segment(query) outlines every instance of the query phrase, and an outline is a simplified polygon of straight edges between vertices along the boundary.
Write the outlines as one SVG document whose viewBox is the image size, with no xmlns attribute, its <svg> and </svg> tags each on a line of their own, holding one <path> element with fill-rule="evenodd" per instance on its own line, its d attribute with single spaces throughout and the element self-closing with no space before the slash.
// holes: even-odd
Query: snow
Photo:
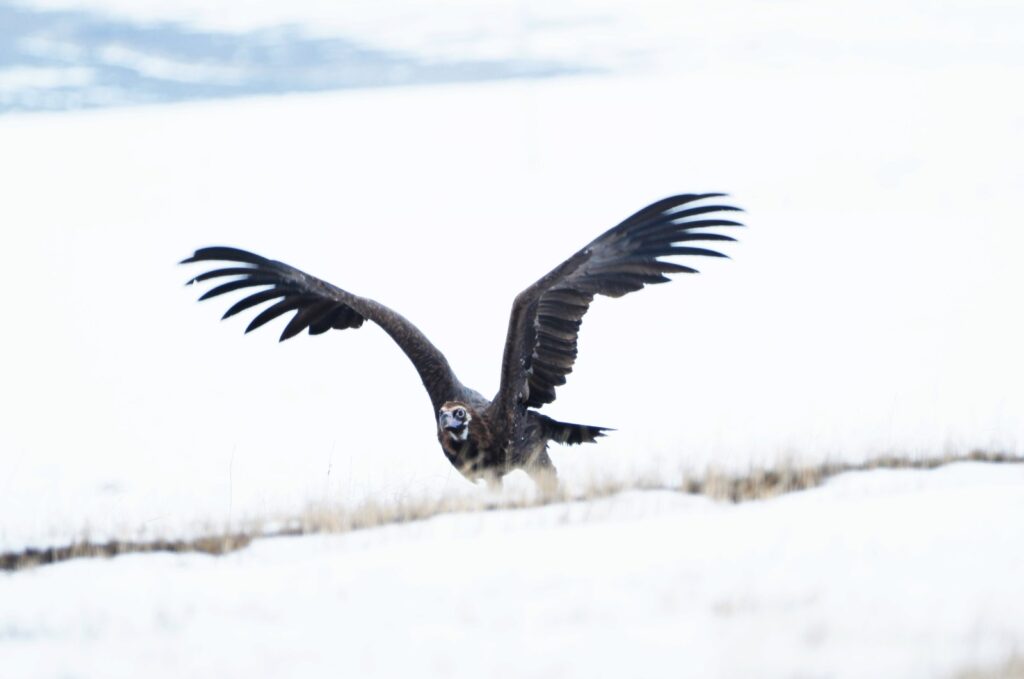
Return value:
<svg viewBox="0 0 1024 679">
<path fill-rule="evenodd" d="M 38 88 L 57 87 L 63 87 L 75 85 L 85 85 L 92 82 L 92 74 L 89 69 L 81 68 L 40 68 L 22 67 L 6 69 L 0 72 L 0 91 L 9 90 L 15 90 L 30 86 Z"/>
<path fill-rule="evenodd" d="M 0 165 L 0 184 L 9 188 L 0 209 L 3 249 L 17 254 L 0 274 L 5 290 L 11 331 L 3 334 L 5 426 L 0 431 L 0 543 L 10 546 L 91 534 L 177 532 L 195 524 L 298 509 L 309 501 L 459 490 L 464 484 L 437 449 L 428 402 L 406 360 L 376 327 L 277 344 L 275 326 L 242 337 L 243 321 L 217 322 L 226 304 L 194 302 L 200 292 L 181 288 L 191 271 L 173 264 L 199 246 L 224 242 L 263 252 L 390 305 L 411 318 L 448 356 L 462 381 L 486 394 L 495 391 L 509 305 L 516 293 L 602 230 L 650 200 L 680 190 L 729 190 L 749 214 L 729 261 L 700 263 L 704 273 L 617 300 L 599 300 L 585 321 L 577 367 L 549 414 L 618 430 L 599 445 L 553 452 L 567 480 L 773 463 L 781 456 L 799 459 L 855 458 L 886 452 L 934 455 L 979 447 L 1018 451 L 1024 432 L 1024 323 L 1015 310 L 1024 276 L 1015 259 L 1023 237 L 1016 225 L 1020 146 L 1011 94 L 956 74 L 919 78 L 909 91 L 902 73 L 828 81 L 823 74 L 757 75 L 587 78 L 324 94 L 55 115 L 9 116 L 0 121 L 0 147 L 18 162 Z M 986 92 L 986 125 L 979 128 L 969 91 Z M 817 87 L 814 111 L 798 114 L 793 107 Z M 869 93 L 887 99 L 885 110 L 865 103 Z"/>
<path fill-rule="evenodd" d="M 939 7 L 927 0 L 906 0 L 868 9 L 853 0 L 839 0 L 823 6 L 797 1 L 767 4 L 747 1 L 718 3 L 600 0 L 442 0 L 428 5 L 407 1 L 348 0 L 343 9 L 330 0 L 298 0 L 286 3 L 259 0 L 23 0 L 15 5 L 37 10 L 76 12 L 129 20 L 149 27 L 172 23 L 203 31 L 240 34 L 289 26 L 316 36 L 357 35 L 378 47 L 415 53 L 433 59 L 549 59 L 583 62 L 601 68 L 633 68 L 673 70 L 762 62 L 798 65 L 808 59 L 830 63 L 909 62 L 919 68 L 997 60 L 1021 64 L 1019 37 L 1024 18 L 1018 6 L 996 1 L 953 0 Z"/>
<path fill-rule="evenodd" d="M 584 323 L 577 365 L 549 415 L 617 429 L 597 446 L 551 451 L 564 483 L 576 491 L 606 479 L 679 478 L 686 472 L 890 455 L 933 456 L 979 448 L 1024 453 L 1024 324 L 1020 310 L 1022 103 L 1024 10 L 1008 3 L 905 0 L 871 12 L 861 3 L 487 2 L 348 2 L 39 0 L 0 6 L 0 109 L 23 111 L 0 116 L 0 279 L 5 312 L 0 352 L 0 551 L 81 538 L 176 536 L 293 514 L 307 506 L 482 492 L 458 477 L 437 448 L 427 399 L 405 358 L 376 327 L 277 344 L 280 323 L 242 337 L 245 321 L 217 322 L 226 306 L 181 285 L 194 271 L 174 264 L 200 246 L 223 243 L 252 249 L 384 302 L 409 317 L 447 354 L 462 381 L 487 395 L 495 390 L 508 310 L 516 293 L 603 230 L 649 201 L 680 191 L 725 191 L 748 212 L 729 261 L 695 262 L 704 273 L 620 299 L 597 301 Z M 267 540 L 224 558 L 154 555 L 69 563 L 0 577 L 0 676 L 72 676 L 325 674 L 749 676 L 934 676 L 997 663 L 1021 647 L 1021 471 L 1015 466 L 958 465 L 944 470 L 845 475 L 814 491 L 737 506 L 653 491 L 526 511 L 460 515 L 341 536 Z"/>
<path fill-rule="evenodd" d="M 1023 532 L 1017 519 L 1024 511 L 1024 468 L 961 463 L 932 471 L 877 471 L 843 475 L 820 489 L 735 506 L 668 492 L 634 492 L 590 502 L 523 510 L 442 516 L 428 521 L 333 536 L 267 539 L 229 556 L 152 555 L 72 562 L 0 577 L 0 657 L 11 676 L 136 676 L 142 666 L 150 676 L 337 676 L 339 671 L 367 676 L 707 677 L 874 676 L 933 677 L 1000 663 L 1024 641 Z"/>
</svg>

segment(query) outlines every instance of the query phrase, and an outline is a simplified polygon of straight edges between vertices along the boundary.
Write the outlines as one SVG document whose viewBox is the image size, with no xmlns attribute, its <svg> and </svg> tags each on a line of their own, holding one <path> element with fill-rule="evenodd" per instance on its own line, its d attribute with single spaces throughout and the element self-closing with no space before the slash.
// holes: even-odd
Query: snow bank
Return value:
<svg viewBox="0 0 1024 679">
<path fill-rule="evenodd" d="M 880 471 L 843 475 L 820 489 L 736 506 L 665 492 L 634 492 L 599 501 L 519 511 L 458 515 L 338 536 L 270 539 L 227 557 L 149 555 L 73 562 L 0 576 L 0 659 L 11 676 L 250 676 L 359 676 L 536 677 L 642 676 L 646 677 L 947 676 L 967 668 L 997 665 L 1024 644 L 1023 592 L 1024 468 L 971 463 L 929 471 Z"/>
<path fill-rule="evenodd" d="M 934 455 L 977 448 L 1019 452 L 1024 436 L 1024 322 L 1020 313 L 1021 268 L 1019 95 L 1020 41 L 1008 43 L 1021 13 L 976 2 L 939 13 L 912 2 L 893 4 L 885 22 L 838 4 L 826 8 L 724 5 L 693 21 L 686 10 L 645 2 L 621 21 L 657 26 L 656 43 L 688 52 L 658 52 L 661 68 L 607 76 L 322 94 L 53 115 L 0 117 L 0 248 L 9 255 L 0 273 L 6 320 L 0 339 L 0 548 L 53 543 L 81 536 L 172 534 L 297 509 L 308 503 L 471 491 L 438 451 L 427 399 L 405 359 L 375 327 L 277 344 L 275 326 L 243 338 L 244 321 L 217 323 L 224 307 L 180 286 L 191 273 L 173 264 L 199 246 L 227 242 L 278 258 L 392 306 L 413 320 L 448 355 L 461 380 L 488 395 L 495 391 L 509 307 L 515 294 L 590 239 L 648 201 L 682 190 L 726 190 L 749 212 L 731 261 L 698 263 L 705 272 L 617 300 L 597 300 L 582 329 L 579 362 L 549 414 L 617 429 L 597 447 L 554 450 L 555 462 L 569 483 L 600 479 L 774 463 L 779 459 L 857 459 L 881 453 Z M 215 25 L 230 3 L 132 3 L 98 0 L 80 6 L 116 17 Z M 258 9 L 285 12 L 283 3 L 258 3 L 230 15 L 260 21 Z M 454 15 L 484 15 L 454 1 L 437 14 L 435 28 Z M 312 26 L 323 4 L 295 3 Z M 465 311 L 453 319 L 448 296 L 457 289 Z M 573 24 L 543 23 L 572 37 Z M 648 44 L 627 31 L 621 45 Z M 174 6 L 205 15 L 174 16 Z"/>
</svg>

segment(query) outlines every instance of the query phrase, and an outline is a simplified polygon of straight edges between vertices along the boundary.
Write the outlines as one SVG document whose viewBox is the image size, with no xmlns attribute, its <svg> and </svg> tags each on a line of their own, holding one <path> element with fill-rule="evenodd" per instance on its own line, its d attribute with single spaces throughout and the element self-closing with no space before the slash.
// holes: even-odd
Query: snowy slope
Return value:
<svg viewBox="0 0 1024 679">
<path fill-rule="evenodd" d="M 820 489 L 734 506 L 667 492 L 634 492 L 590 503 L 440 517 L 428 521 L 336 536 L 268 539 L 227 557 L 149 555 L 78 561 L 0 576 L 0 666 L 8 677 L 224 676 L 229 677 L 323 676 L 666 677 L 949 677 L 967 669 L 997 667 L 1024 646 L 1024 528 L 1024 468 L 961 463 L 933 471 L 877 471 L 840 476 Z"/>
<path fill-rule="evenodd" d="M 221 242 L 265 252 L 391 305 L 411 318 L 447 353 L 462 380 L 486 394 L 494 392 L 509 303 L 518 291 L 609 225 L 649 201 L 679 190 L 727 190 L 750 214 L 730 262 L 699 263 L 704 273 L 618 300 L 599 300 L 585 321 L 577 367 L 550 414 L 618 429 L 598 447 L 553 452 L 566 483 L 582 486 L 592 479 L 772 463 L 779 459 L 859 458 L 885 452 L 932 455 L 981 447 L 1019 452 L 1024 436 L 1024 322 L 1018 312 L 1022 273 L 1020 93 L 1005 84 L 1021 80 L 1020 10 L 998 3 L 891 3 L 882 21 L 846 2 L 818 8 L 737 3 L 699 11 L 685 4 L 496 3 L 497 12 L 456 0 L 398 21 L 407 4 L 355 3 L 350 14 L 329 3 L 134 2 L 19 2 L 19 11 L 85 12 L 91 20 L 238 34 L 294 24 L 304 36 L 350 37 L 421 60 L 555 58 L 601 67 L 604 75 L 253 98 L 56 114 L 0 116 L 0 248 L 8 255 L 0 276 L 5 311 L 0 346 L 0 548 L 80 536 L 172 534 L 297 509 L 312 501 L 341 502 L 415 494 L 472 492 L 438 452 L 426 398 L 405 360 L 375 327 L 276 345 L 275 326 L 242 338 L 242 322 L 217 324 L 223 305 L 197 305 L 177 261 L 199 246 Z M 54 39 L 77 35 L 59 21 L 37 28 Z M 42 49 L 35 33 L 0 56 Z M 46 84 L 21 71 L 0 82 Z M 40 58 L 77 58 L 51 44 Z M 462 306 L 454 313 L 447 294 L 455 285 Z"/>
<path fill-rule="evenodd" d="M 291 263 L 405 313 L 448 355 L 461 380 L 488 395 L 495 390 L 508 309 L 516 293 L 591 238 L 647 202 L 678 191 L 727 190 L 748 212 L 730 261 L 694 262 L 705 273 L 594 306 L 582 329 L 579 363 L 549 414 L 617 429 L 597 447 L 552 451 L 567 488 L 640 476 L 676 483 L 683 472 L 900 454 L 934 456 L 979 448 L 1024 453 L 1022 163 L 1024 10 L 1010 2 L 904 0 L 875 7 L 862 3 L 459 0 L 424 3 L 314 0 L 34 0 L 0 4 L 0 109 L 23 112 L 0 116 L 0 324 L 0 551 L 83 538 L 179 536 L 300 512 L 304 507 L 481 493 L 458 476 L 437 449 L 428 402 L 406 360 L 376 327 L 277 344 L 278 323 L 243 338 L 244 321 L 217 322 L 224 304 L 197 304 L 178 261 L 203 244 L 232 243 Z M 460 514 L 343 535 L 268 539 L 228 556 L 154 555 L 77 561 L 0 576 L 0 676 L 497 676 L 945 677 L 1024 654 L 1024 471 L 1017 465 L 960 464 L 932 471 L 848 473 L 815 490 L 738 505 L 653 490 L 529 510 Z"/>
<path fill-rule="evenodd" d="M 677 190 L 729 189 L 750 214 L 730 261 L 703 264 L 704 273 L 617 300 L 599 300 L 585 322 L 579 363 L 550 414 L 619 430 L 597 447 L 554 452 L 566 478 L 771 462 L 778 457 L 860 457 L 887 451 L 934 454 L 978 447 L 1017 450 L 1024 437 L 1024 324 L 1015 312 L 1024 276 L 1017 262 L 1023 232 L 1017 227 L 1020 144 L 1009 94 L 985 92 L 987 124 L 979 128 L 963 92 L 987 89 L 970 77 L 922 79 L 907 93 L 900 75 L 830 84 L 823 74 L 758 83 L 757 74 L 666 79 L 585 79 L 339 94 L 0 119 L 0 147 L 17 162 L 0 165 L 2 248 L 16 254 L 0 272 L 11 330 L 1 337 L 5 389 L 0 395 L 0 542 L 13 545 L 113 530 L 176 530 L 182 525 L 300 507 L 307 501 L 463 487 L 437 448 L 428 403 L 406 359 L 374 328 L 276 344 L 275 326 L 243 338 L 241 322 L 217 324 L 224 307 L 180 287 L 190 273 L 173 263 L 203 244 L 232 243 L 282 259 L 396 307 L 446 351 L 462 381 L 488 394 L 495 389 L 508 307 L 519 290 L 606 227 L 650 200 Z M 455 262 L 464 310 L 453 320 L 445 293 L 454 280 L 448 262 Z M 812 110 L 794 117 L 793 105 L 812 87 L 825 92 Z M 889 98 L 885 109 L 863 103 L 870 89 Z"/>
</svg>

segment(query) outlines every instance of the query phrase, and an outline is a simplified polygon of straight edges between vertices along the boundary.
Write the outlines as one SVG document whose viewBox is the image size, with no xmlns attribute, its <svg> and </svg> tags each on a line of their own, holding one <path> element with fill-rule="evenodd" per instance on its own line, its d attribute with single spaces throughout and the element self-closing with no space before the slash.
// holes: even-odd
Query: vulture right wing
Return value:
<svg viewBox="0 0 1024 679">
<path fill-rule="evenodd" d="M 696 273 L 696 269 L 660 258 L 675 255 L 688 255 L 725 257 L 719 252 L 689 244 L 701 241 L 732 241 L 731 236 L 705 231 L 707 227 L 740 226 L 738 222 L 710 215 L 739 209 L 728 205 L 701 203 L 707 199 L 725 195 L 710 193 L 671 196 L 647 206 L 600 236 L 517 296 L 511 313 L 502 366 L 501 383 L 496 401 L 504 418 L 514 417 L 516 402 L 536 408 L 555 400 L 555 387 L 564 384 L 576 359 L 578 333 L 584 316 L 596 294 L 619 297 L 648 285 L 669 282 L 668 273 Z"/>
<path fill-rule="evenodd" d="M 218 261 L 231 263 L 228 267 L 214 269 L 193 277 L 187 284 L 194 284 L 213 279 L 229 278 L 201 295 L 200 301 L 233 291 L 245 289 L 251 293 L 229 308 L 222 318 L 227 318 L 257 305 L 276 300 L 256 315 L 245 330 L 249 332 L 288 312 L 296 312 L 282 332 L 280 340 L 284 341 L 308 329 L 310 335 L 320 334 L 332 329 L 359 328 L 367 318 L 379 325 L 399 346 L 413 363 L 430 397 L 435 414 L 445 401 L 462 398 L 466 390 L 458 381 L 442 353 L 407 319 L 380 303 L 348 292 L 281 262 L 268 259 L 250 252 L 230 247 L 206 247 L 198 250 L 180 264 Z M 254 292 L 248 288 L 261 288 Z"/>
</svg>

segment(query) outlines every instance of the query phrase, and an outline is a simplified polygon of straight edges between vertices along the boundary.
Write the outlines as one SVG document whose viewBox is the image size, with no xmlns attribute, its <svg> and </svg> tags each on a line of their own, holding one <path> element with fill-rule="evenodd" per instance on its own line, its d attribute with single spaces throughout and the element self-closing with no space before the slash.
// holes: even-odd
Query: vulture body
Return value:
<svg viewBox="0 0 1024 679">
<path fill-rule="evenodd" d="M 458 380 L 444 355 L 406 318 L 372 299 L 358 296 L 283 263 L 232 247 L 204 247 L 180 263 L 227 262 L 228 266 L 209 270 L 190 279 L 189 284 L 226 278 L 200 297 L 200 301 L 244 288 L 250 294 L 227 309 L 224 319 L 267 302 L 274 302 L 257 314 L 246 329 L 247 333 L 288 312 L 295 312 L 281 334 L 282 342 L 306 330 L 312 335 L 360 327 L 367 319 L 377 324 L 396 342 L 414 365 L 430 398 L 439 442 L 448 461 L 470 481 L 484 480 L 496 484 L 508 472 L 522 468 L 544 489 L 554 488 L 557 476 L 546 447 L 550 441 L 569 445 L 595 442 L 608 428 L 559 422 L 534 410 L 555 400 L 555 388 L 565 383 L 577 356 L 577 339 L 583 316 L 596 295 L 618 297 L 648 285 L 667 282 L 670 273 L 696 273 L 695 269 L 663 258 L 673 256 L 724 256 L 719 252 L 690 244 L 701 241 L 733 241 L 731 237 L 705 229 L 741 225 L 719 215 L 738 208 L 710 201 L 725 194 L 676 194 L 645 207 L 595 239 L 517 296 L 510 315 L 498 393 L 490 401 Z"/>
</svg>

